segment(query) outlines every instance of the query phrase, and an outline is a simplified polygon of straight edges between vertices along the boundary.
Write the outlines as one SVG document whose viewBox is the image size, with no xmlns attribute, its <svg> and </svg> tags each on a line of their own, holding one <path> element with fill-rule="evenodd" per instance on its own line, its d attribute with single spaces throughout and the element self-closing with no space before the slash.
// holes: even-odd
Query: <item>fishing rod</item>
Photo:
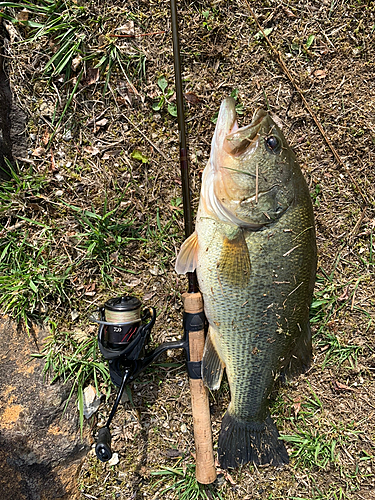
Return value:
<svg viewBox="0 0 375 500">
<path fill-rule="evenodd" d="M 199 291 L 196 273 L 188 273 L 188 291 L 182 295 L 184 306 L 184 334 L 181 340 L 163 343 L 153 350 L 148 350 L 151 331 L 156 319 L 156 312 L 154 308 L 144 308 L 136 297 L 124 296 L 110 299 L 90 316 L 90 320 L 98 324 L 98 345 L 101 353 L 108 362 L 111 381 L 119 390 L 106 424 L 98 432 L 95 450 L 98 459 L 105 463 L 112 458 L 110 425 L 116 412 L 127 384 L 131 382 L 163 353 L 170 349 L 185 349 L 191 395 L 196 457 L 196 480 L 202 484 L 210 484 L 216 480 L 216 470 L 214 461 L 208 391 L 204 386 L 201 374 L 201 363 L 205 340 L 205 320 L 202 295 Z M 180 57 L 176 2 L 171 0 L 171 14 L 178 124 L 179 130 L 180 156 L 185 232 L 186 239 L 193 231 L 190 197 L 188 159 L 186 141 Z"/>
<path fill-rule="evenodd" d="M 201 363 L 205 339 L 204 326 L 205 322 L 202 296 L 199 290 L 196 273 L 191 271 L 188 275 L 188 291 L 182 295 L 184 307 L 184 335 L 189 348 L 187 366 L 190 386 L 196 456 L 196 478 L 199 483 L 210 484 L 216 480 L 216 470 L 214 461 L 208 391 L 204 385 L 201 375 Z M 193 232 L 193 227 L 190 194 L 188 159 L 186 141 L 184 107 L 182 85 L 178 23 L 176 0 L 171 0 L 171 19 L 175 78 L 177 113 L 179 133 L 180 159 L 185 235 L 187 239 Z"/>
</svg>

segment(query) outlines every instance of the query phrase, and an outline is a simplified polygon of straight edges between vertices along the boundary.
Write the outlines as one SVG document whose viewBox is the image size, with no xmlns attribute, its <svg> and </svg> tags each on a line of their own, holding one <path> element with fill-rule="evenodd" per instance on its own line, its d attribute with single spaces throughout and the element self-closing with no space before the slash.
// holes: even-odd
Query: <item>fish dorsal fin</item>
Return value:
<svg viewBox="0 0 375 500">
<path fill-rule="evenodd" d="M 185 274 L 189 272 L 193 272 L 196 268 L 197 264 L 198 242 L 198 236 L 195 230 L 184 242 L 182 245 L 179 253 L 176 260 L 175 269 L 178 274 Z"/>
<path fill-rule="evenodd" d="M 249 252 L 242 229 L 241 229 L 233 239 L 224 238 L 223 246 L 218 264 L 217 265 L 219 278 L 224 283 L 234 286 L 243 288 L 247 286 L 250 278 L 251 265 Z"/>
<path fill-rule="evenodd" d="M 215 390 L 219 389 L 221 382 L 225 365 L 223 361 L 222 361 L 218 352 L 214 345 L 215 334 L 215 330 L 210 326 L 208 332 L 205 344 L 202 362 L 202 375 L 204 383 L 210 390 Z"/>
</svg>

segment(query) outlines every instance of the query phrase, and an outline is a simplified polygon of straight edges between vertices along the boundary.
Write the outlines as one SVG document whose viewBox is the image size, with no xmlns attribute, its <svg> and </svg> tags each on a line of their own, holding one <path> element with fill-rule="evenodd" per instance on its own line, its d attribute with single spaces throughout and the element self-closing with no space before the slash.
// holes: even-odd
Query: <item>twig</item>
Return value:
<svg viewBox="0 0 375 500">
<path fill-rule="evenodd" d="M 158 31 L 160 32 L 156 32 L 137 34 L 126 34 L 120 35 L 122 34 L 116 35 L 117 34 L 112 34 L 108 35 L 111 37 L 120 38 L 133 38 L 145 36 L 150 36 L 167 33 L 167 31 Z"/>
<path fill-rule="evenodd" d="M 166 156 L 150 139 L 125 115 L 123 113 L 122 115 L 132 126 L 134 128 L 144 137 L 144 139 L 148 141 L 151 146 L 167 161 L 169 162 L 170 161 Z"/>
<path fill-rule="evenodd" d="M 300 96 L 306 108 L 319 130 L 334 157 L 341 167 L 345 170 L 362 198 L 365 205 L 369 204 L 368 200 L 361 190 L 357 182 L 352 175 L 348 168 L 344 164 L 336 150 L 327 136 L 322 126 L 304 96 L 302 91 L 296 83 L 284 62 L 280 52 L 272 44 L 260 24 L 255 14 L 249 4 L 248 0 L 244 0 L 248 9 L 255 22 L 265 39 L 269 47 L 276 56 L 279 63 L 285 74 Z"/>
</svg>

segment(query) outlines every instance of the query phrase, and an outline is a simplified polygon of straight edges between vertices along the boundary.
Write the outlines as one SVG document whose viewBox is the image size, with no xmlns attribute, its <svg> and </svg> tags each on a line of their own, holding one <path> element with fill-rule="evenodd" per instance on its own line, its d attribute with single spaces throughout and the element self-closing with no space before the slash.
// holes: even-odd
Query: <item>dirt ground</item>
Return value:
<svg viewBox="0 0 375 500">
<path fill-rule="evenodd" d="M 375 142 L 375 3 L 357 0 L 251 1 L 251 7 L 275 50 L 268 46 L 244 0 L 178 1 L 192 196 L 195 211 L 198 204 L 201 174 L 209 156 L 214 120 L 222 99 L 231 94 L 237 97 L 240 125 L 249 123 L 254 109 L 264 107 L 277 116 L 306 176 L 314 204 L 319 262 L 312 314 L 314 358 L 310 371 L 274 391 L 272 414 L 287 442 L 291 463 L 283 468 L 245 466 L 220 476 L 220 484 L 205 493 L 208 498 L 241 499 L 348 499 L 369 500 L 375 498 L 375 349 L 374 312 Z M 76 270 L 70 281 L 72 292 L 69 304 L 55 307 L 71 331 L 85 331 L 93 335 L 95 328 L 87 324 L 86 312 L 110 297 L 130 292 L 157 309 L 158 317 L 153 333 L 153 344 L 179 338 L 182 332 L 182 294 L 188 283 L 174 272 L 175 257 L 183 239 L 177 122 L 174 114 L 174 78 L 169 1 L 129 0 L 122 5 L 111 0 L 79 3 L 86 6 L 91 19 L 101 19 L 101 27 L 92 31 L 97 48 L 103 42 L 97 33 L 146 35 L 116 39 L 116 46 L 123 54 L 135 54 L 128 69 L 130 84 L 118 67 L 114 69 L 103 97 L 105 72 L 92 82 L 81 83 L 54 139 L 46 148 L 51 132 L 49 107 L 61 113 L 81 68 L 73 70 L 68 84 L 57 76 L 48 81 L 42 72 L 50 39 L 43 37 L 37 46 L 18 44 L 27 34 L 16 25 L 16 38 L 8 44 L 10 78 L 15 101 L 28 117 L 27 132 L 28 154 L 19 163 L 46 175 L 49 182 L 42 192 L 44 202 L 25 197 L 13 212 L 35 220 L 55 220 L 57 253 L 65 244 L 67 264 L 79 254 L 70 237 L 77 229 L 74 214 L 61 206 L 63 202 L 86 209 L 102 211 L 106 197 L 112 210 L 122 191 L 121 209 L 147 243 L 133 241 L 115 251 L 103 273 L 90 261 Z M 133 403 L 125 403 L 117 413 L 113 426 L 113 450 L 119 457 L 117 465 L 99 464 L 92 449 L 82 467 L 79 483 L 82 499 L 199 498 L 187 488 L 188 477 L 178 490 L 164 490 L 175 481 L 168 468 L 177 467 L 181 474 L 192 470 L 194 448 L 189 387 L 181 353 L 174 350 L 145 372 L 132 386 Z M 211 397 L 213 438 L 216 447 L 221 420 L 229 400 L 227 383 Z M 336 158 L 278 59 L 278 52 L 341 161 Z M 112 406 L 103 404 L 90 423 L 93 433 L 104 424 Z M 78 310 L 80 317 L 71 320 L 71 313 Z M 86 76 L 95 63 L 86 63 Z M 30 235 L 36 228 L 30 224 Z"/>
</svg>

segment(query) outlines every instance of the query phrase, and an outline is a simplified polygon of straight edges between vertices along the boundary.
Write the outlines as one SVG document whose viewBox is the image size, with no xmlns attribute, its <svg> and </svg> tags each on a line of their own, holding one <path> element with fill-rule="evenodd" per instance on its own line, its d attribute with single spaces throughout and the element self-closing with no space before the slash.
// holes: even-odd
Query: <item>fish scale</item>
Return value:
<svg viewBox="0 0 375 500">
<path fill-rule="evenodd" d="M 280 372 L 290 374 L 303 371 L 309 364 L 311 352 L 311 337 L 309 325 L 309 312 L 316 270 L 316 248 L 313 209 L 307 185 L 293 153 L 281 132 L 271 118 L 263 111 L 258 111 L 249 126 L 239 129 L 235 123 L 234 101 L 226 98 L 221 107 L 212 144 L 210 160 L 204 170 L 195 234 L 184 243 L 176 263 L 176 270 L 180 273 L 196 269 L 209 327 L 202 364 L 203 378 L 209 389 L 218 389 L 225 366 L 231 394 L 231 401 L 222 422 L 218 445 L 219 461 L 223 468 L 234 467 L 247 462 L 278 465 L 289 462 L 284 444 L 278 439 L 278 431 L 269 414 L 269 398 L 275 380 Z"/>
</svg>

